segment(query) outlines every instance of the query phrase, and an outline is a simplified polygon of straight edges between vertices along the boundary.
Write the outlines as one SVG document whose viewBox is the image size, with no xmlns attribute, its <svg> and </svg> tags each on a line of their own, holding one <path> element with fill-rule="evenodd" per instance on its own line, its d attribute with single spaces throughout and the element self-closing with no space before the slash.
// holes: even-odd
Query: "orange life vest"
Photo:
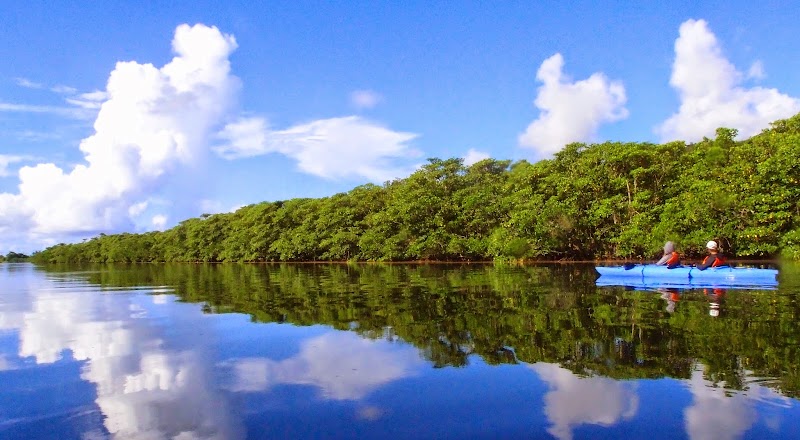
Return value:
<svg viewBox="0 0 800 440">
<path fill-rule="evenodd" d="M 709 267 L 717 267 L 727 265 L 726 260 L 726 258 L 721 254 L 719 253 L 715 255 L 715 259 L 711 266 Z M 712 255 L 708 255 L 704 259 L 702 264 L 705 265 L 708 260 L 711 256 Z"/>
<path fill-rule="evenodd" d="M 676 265 L 680 263 L 680 257 L 678 253 L 673 251 L 670 258 L 667 260 L 666 264 L 667 266 L 671 266 Z"/>
</svg>

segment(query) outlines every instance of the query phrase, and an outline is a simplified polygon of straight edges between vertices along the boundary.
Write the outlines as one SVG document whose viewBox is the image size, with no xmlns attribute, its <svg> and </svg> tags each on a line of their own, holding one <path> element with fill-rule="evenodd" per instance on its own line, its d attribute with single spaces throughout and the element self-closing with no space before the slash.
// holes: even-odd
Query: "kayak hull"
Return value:
<svg viewBox="0 0 800 440">
<path fill-rule="evenodd" d="M 613 285 L 608 283 L 614 282 L 614 285 L 628 285 L 622 282 L 626 279 L 634 280 L 638 283 L 645 284 L 706 285 L 777 285 L 777 277 L 778 271 L 774 269 L 746 268 L 725 266 L 700 270 L 694 267 L 684 266 L 669 269 L 665 266 L 651 265 L 635 265 L 627 268 L 623 266 L 597 266 L 596 270 L 602 276 L 598 280 L 598 285 Z"/>
</svg>

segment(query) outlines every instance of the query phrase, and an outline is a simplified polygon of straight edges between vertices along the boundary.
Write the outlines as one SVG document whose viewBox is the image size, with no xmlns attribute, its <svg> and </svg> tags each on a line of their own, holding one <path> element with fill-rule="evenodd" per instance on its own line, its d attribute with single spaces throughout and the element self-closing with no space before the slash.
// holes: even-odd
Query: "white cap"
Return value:
<svg viewBox="0 0 800 440">
<path fill-rule="evenodd" d="M 709 249 L 717 249 L 717 243 L 714 241 L 709 241 L 706 246 L 708 250 Z"/>
</svg>

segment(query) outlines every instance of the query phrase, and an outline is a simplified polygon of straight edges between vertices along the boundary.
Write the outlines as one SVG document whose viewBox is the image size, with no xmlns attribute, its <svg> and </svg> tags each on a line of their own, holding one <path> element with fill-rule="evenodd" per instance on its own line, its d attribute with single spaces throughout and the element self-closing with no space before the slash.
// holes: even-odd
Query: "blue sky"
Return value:
<svg viewBox="0 0 800 440">
<path fill-rule="evenodd" d="M 743 138 L 759 131 L 770 121 L 800 113 L 800 50 L 795 42 L 800 5 L 795 2 L 376 2 L 159 2 L 148 4 L 121 2 L 30 2 L 0 6 L 0 144 L 0 252 L 36 250 L 61 241 L 75 241 L 100 233 L 162 229 L 204 212 L 222 212 L 255 202 L 330 195 L 366 183 L 406 176 L 429 157 L 464 157 L 469 162 L 485 157 L 533 161 L 549 157 L 566 142 L 699 140 L 722 125 L 739 129 Z"/>
</svg>

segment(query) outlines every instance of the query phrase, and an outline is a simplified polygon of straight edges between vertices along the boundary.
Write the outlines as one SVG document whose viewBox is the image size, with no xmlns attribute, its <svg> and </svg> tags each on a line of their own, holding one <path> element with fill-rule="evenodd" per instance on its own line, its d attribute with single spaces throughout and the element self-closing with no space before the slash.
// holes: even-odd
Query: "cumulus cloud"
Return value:
<svg viewBox="0 0 800 440">
<path fill-rule="evenodd" d="M 383 98 L 380 94 L 371 90 L 356 90 L 351 93 L 350 98 L 351 105 L 360 110 L 363 109 L 369 109 L 373 108 L 381 102 Z"/>
<path fill-rule="evenodd" d="M 484 152 L 478 151 L 474 149 L 470 149 L 464 158 L 464 166 L 470 166 L 476 163 L 486 159 L 490 158 L 489 154 Z"/>
<path fill-rule="evenodd" d="M 24 167 L 19 172 L 19 193 L 0 193 L 0 227 L 12 225 L 27 227 L 27 232 L 38 235 L 84 233 L 119 230 L 132 224 L 131 213 L 145 215 L 139 210 L 130 208 L 149 199 L 166 181 L 175 182 L 191 174 L 194 166 L 202 161 L 207 152 L 212 134 L 229 116 L 239 88 L 238 79 L 231 75 L 228 57 L 237 46 L 233 36 L 222 34 L 216 27 L 180 25 L 176 30 L 172 45 L 176 56 L 161 68 L 132 61 L 118 63 L 110 76 L 105 90 L 81 95 L 72 102 L 86 108 L 100 107 L 94 125 L 94 134 L 79 143 L 86 162 L 67 170 L 50 163 Z M 36 107 L 17 111 L 37 111 Z"/>
<path fill-rule="evenodd" d="M 580 377 L 568 370 L 551 363 L 537 363 L 529 366 L 551 388 L 544 397 L 545 405 L 544 412 L 552 425 L 547 431 L 558 439 L 565 440 L 572 439 L 572 431 L 574 426 L 582 424 L 591 424 L 603 426 L 611 426 L 623 420 L 631 420 L 638 411 L 639 400 L 635 383 L 616 380 L 604 377 Z"/>
<path fill-rule="evenodd" d="M 64 167 L 49 162 L 23 167 L 18 171 L 18 192 L 0 193 L 0 232 L 9 237 L 25 236 L 28 242 L 47 245 L 105 232 L 164 228 L 168 219 L 179 219 L 197 215 L 207 186 L 198 181 L 213 148 L 220 156 L 230 159 L 277 153 L 296 160 L 300 171 L 327 179 L 356 178 L 379 182 L 406 175 L 416 166 L 407 162 L 422 155 L 410 145 L 416 134 L 395 131 L 357 116 L 323 119 L 279 129 L 269 127 L 265 118 L 242 117 L 236 107 L 241 82 L 231 72 L 229 56 L 237 47 L 234 37 L 220 32 L 217 27 L 178 25 L 172 43 L 174 58 L 164 66 L 129 61 L 117 63 L 104 89 L 82 94 L 70 87 L 58 86 L 48 89 L 62 95 L 68 105 L 63 107 L 0 102 L 0 112 L 48 113 L 73 117 L 94 117 L 94 133 L 80 142 L 83 160 L 73 167 Z M 353 96 L 362 109 L 377 104 L 382 97 L 373 91 L 360 91 Z M 19 78 L 19 84 L 33 83 Z M 7 162 L 1 169 L 8 173 Z"/>
<path fill-rule="evenodd" d="M 663 141 L 678 139 L 695 142 L 705 136 L 713 136 L 717 128 L 726 127 L 738 129 L 740 138 L 745 138 L 758 133 L 772 121 L 789 117 L 800 111 L 800 101 L 773 88 L 754 87 L 748 88 L 742 86 L 745 77 L 723 54 L 720 45 L 704 20 L 688 20 L 680 26 L 679 35 L 675 43 L 675 57 L 670 83 L 678 92 L 681 102 L 679 110 L 656 128 Z M 765 74 L 761 63 L 755 63 L 748 75 L 754 79 Z"/>
<path fill-rule="evenodd" d="M 539 117 L 530 124 L 518 140 L 520 145 L 532 149 L 541 156 L 548 156 L 558 151 L 567 144 L 573 142 L 591 141 L 595 136 L 601 124 L 620 120 L 629 116 L 626 107 L 626 92 L 622 82 L 609 80 L 603 73 L 595 73 L 585 80 L 572 81 L 562 73 L 564 62 L 561 53 L 556 53 L 541 64 L 536 77 L 542 84 L 539 88 L 534 104 L 540 111 Z"/>
<path fill-rule="evenodd" d="M 299 170 L 306 173 L 329 179 L 361 177 L 380 182 L 408 174 L 412 168 L 393 165 L 394 161 L 419 157 L 421 153 L 408 144 L 418 136 L 412 133 L 397 132 L 357 116 L 350 116 L 318 120 L 281 130 L 271 130 L 263 118 L 256 117 L 244 118 L 226 125 L 220 134 L 223 144 L 215 148 L 216 152 L 224 158 L 231 159 L 274 153 L 280 153 L 297 161 Z"/>
</svg>

